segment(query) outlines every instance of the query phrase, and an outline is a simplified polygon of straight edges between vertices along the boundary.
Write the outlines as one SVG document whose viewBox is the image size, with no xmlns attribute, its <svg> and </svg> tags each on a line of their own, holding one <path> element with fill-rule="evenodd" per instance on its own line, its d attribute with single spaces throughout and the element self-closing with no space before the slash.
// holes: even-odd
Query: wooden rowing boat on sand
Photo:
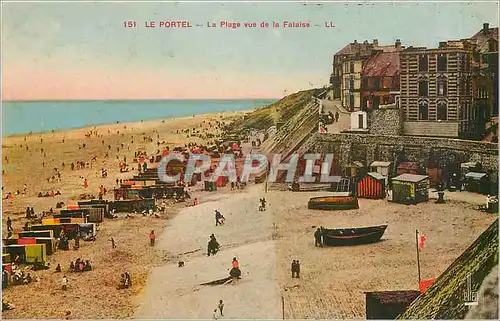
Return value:
<svg viewBox="0 0 500 321">
<path fill-rule="evenodd" d="M 350 245 L 367 244 L 379 241 L 383 235 L 388 225 L 379 225 L 381 226 L 376 226 L 356 228 L 328 229 L 322 228 L 323 244 L 329 246 L 341 246 Z"/>
<path fill-rule="evenodd" d="M 316 197 L 310 198 L 308 204 L 308 209 L 327 210 L 341 210 L 358 209 L 359 207 L 358 201 L 357 197 L 351 195 L 347 192 L 341 192 L 339 193 L 334 193 L 335 195 Z"/>
<path fill-rule="evenodd" d="M 331 189 L 331 184 L 301 184 L 295 183 L 297 184 L 293 184 L 289 185 L 289 190 L 296 192 L 308 192 L 321 191 L 325 191 Z"/>
</svg>

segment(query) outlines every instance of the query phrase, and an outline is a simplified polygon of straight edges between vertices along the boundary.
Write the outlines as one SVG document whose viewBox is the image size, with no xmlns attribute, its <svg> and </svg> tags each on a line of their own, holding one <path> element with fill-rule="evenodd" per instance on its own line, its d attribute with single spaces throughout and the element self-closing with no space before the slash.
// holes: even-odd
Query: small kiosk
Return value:
<svg viewBox="0 0 500 321">
<path fill-rule="evenodd" d="M 425 175 L 403 174 L 396 177 L 392 178 L 392 201 L 397 203 L 408 204 L 414 204 L 428 201 L 429 197 L 429 176 Z"/>
<path fill-rule="evenodd" d="M 385 186 L 386 186 L 385 182 L 386 178 L 380 174 L 375 172 L 369 172 L 366 176 L 357 183 L 357 195 L 359 198 L 382 199 L 385 197 Z"/>
<path fill-rule="evenodd" d="M 370 172 L 374 172 L 379 174 L 385 177 L 385 181 L 386 185 L 388 183 L 388 179 L 391 174 L 392 164 L 392 162 L 380 161 L 375 161 L 370 164 Z"/>
<path fill-rule="evenodd" d="M 344 176 L 347 177 L 355 177 L 360 175 L 360 172 L 362 172 L 364 168 L 364 166 L 361 162 L 357 161 L 353 161 L 352 163 L 345 166 L 344 172 Z"/>
<path fill-rule="evenodd" d="M 490 193 L 489 182 L 488 176 L 486 173 L 470 172 L 465 175 L 467 188 L 467 191 L 481 194 L 486 195 Z"/>
</svg>

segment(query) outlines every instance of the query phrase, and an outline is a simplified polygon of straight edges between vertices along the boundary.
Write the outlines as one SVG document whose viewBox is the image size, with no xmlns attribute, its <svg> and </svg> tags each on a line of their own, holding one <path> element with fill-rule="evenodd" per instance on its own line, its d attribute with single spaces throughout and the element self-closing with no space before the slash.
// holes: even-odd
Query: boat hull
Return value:
<svg viewBox="0 0 500 321">
<path fill-rule="evenodd" d="M 343 210 L 358 209 L 359 207 L 358 201 L 357 197 L 351 196 L 325 196 L 321 197 L 314 197 L 309 199 L 308 205 L 308 209 L 327 210 Z"/>
<path fill-rule="evenodd" d="M 343 246 L 365 244 L 373 243 L 379 241 L 383 235 L 388 225 L 380 225 L 380 226 L 346 229 L 323 229 L 323 244 L 327 246 Z"/>
<path fill-rule="evenodd" d="M 331 189 L 331 185 L 329 184 L 306 184 L 304 185 L 299 185 L 297 186 L 291 185 L 290 188 L 293 192 L 306 192 L 325 191 Z"/>
</svg>

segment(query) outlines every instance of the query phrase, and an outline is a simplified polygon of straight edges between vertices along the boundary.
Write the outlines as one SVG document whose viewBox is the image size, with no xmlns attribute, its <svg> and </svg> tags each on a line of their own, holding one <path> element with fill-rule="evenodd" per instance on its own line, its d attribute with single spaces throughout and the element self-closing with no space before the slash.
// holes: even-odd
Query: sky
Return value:
<svg viewBox="0 0 500 321">
<path fill-rule="evenodd" d="M 381 45 L 393 44 L 396 39 L 401 39 L 403 45 L 436 47 L 439 41 L 471 37 L 487 21 L 491 27 L 498 27 L 498 3 L 419 3 L 407 1 L 396 3 L 254 3 L 68 3 L 2 3 L 2 100 L 126 99 L 278 98 L 296 91 L 327 85 L 332 68 L 333 54 L 351 42 L 378 39 Z M 208 28 L 206 23 L 213 22 L 218 24 L 222 21 L 268 23 L 275 21 L 281 24 L 285 21 L 311 22 L 312 28 Z M 145 28 L 145 21 L 185 20 L 193 24 L 193 28 Z M 137 28 L 124 28 L 124 21 L 136 21 Z M 332 23 L 336 28 L 325 28 L 325 23 Z"/>
</svg>

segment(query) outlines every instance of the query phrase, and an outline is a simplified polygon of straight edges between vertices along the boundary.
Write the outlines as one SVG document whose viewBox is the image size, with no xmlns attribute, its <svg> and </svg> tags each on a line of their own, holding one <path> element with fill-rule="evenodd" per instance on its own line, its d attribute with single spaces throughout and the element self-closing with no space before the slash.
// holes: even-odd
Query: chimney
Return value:
<svg viewBox="0 0 500 321">
<path fill-rule="evenodd" d="M 378 39 L 373 39 L 373 44 L 374 46 L 378 46 Z"/>
<path fill-rule="evenodd" d="M 363 43 L 363 44 L 367 45 L 368 43 L 368 41 L 366 39 Z"/>
<path fill-rule="evenodd" d="M 401 43 L 400 39 L 396 39 L 395 44 L 395 48 L 400 49 L 401 49 Z"/>
<path fill-rule="evenodd" d="M 447 42 L 439 42 L 439 48 L 446 48 L 447 46 Z"/>
<path fill-rule="evenodd" d="M 488 36 L 489 32 L 489 23 L 483 23 L 483 29 L 482 31 L 484 36 Z"/>
<path fill-rule="evenodd" d="M 357 40 L 353 40 L 355 41 L 352 43 L 357 44 Z"/>
</svg>

